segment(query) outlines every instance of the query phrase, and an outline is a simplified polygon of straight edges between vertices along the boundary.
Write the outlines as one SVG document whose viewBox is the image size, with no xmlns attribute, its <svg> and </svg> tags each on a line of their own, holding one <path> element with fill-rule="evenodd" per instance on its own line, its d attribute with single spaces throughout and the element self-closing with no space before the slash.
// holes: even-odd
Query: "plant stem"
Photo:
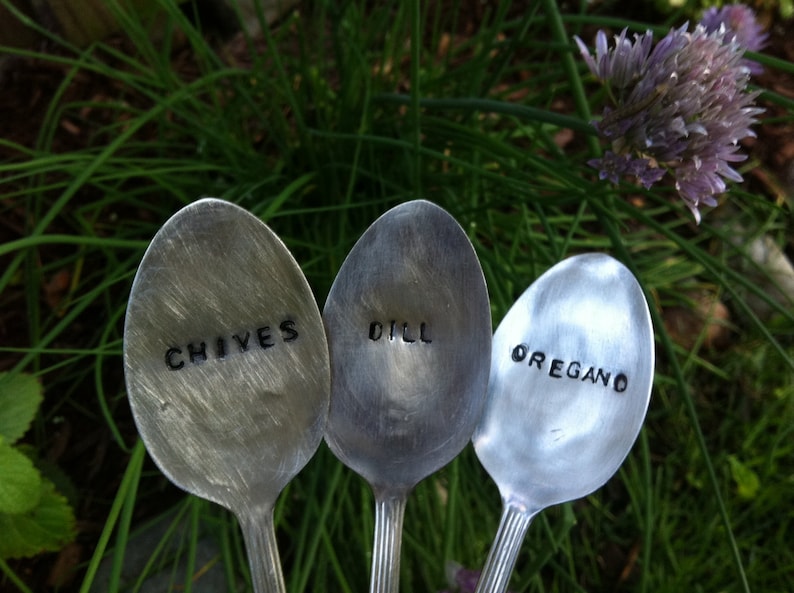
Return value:
<svg viewBox="0 0 794 593">
<path fill-rule="evenodd" d="M 20 593 L 33 593 L 8 565 L 1 557 L 0 559 L 0 572 L 4 575 L 10 580 L 12 584 L 16 586 Z"/>
<path fill-rule="evenodd" d="M 421 1 L 413 0 L 411 4 L 411 65 L 410 69 L 411 87 L 410 91 L 411 103 L 411 109 L 413 120 L 413 140 L 414 148 L 413 155 L 414 159 L 413 168 L 413 198 L 421 198 L 421 129 L 420 96 L 420 66 L 422 37 L 421 24 Z"/>
<path fill-rule="evenodd" d="M 567 76 L 571 88 L 571 92 L 577 112 L 583 121 L 589 122 L 591 118 L 590 108 L 581 78 L 572 53 L 564 52 L 560 57 L 563 69 Z M 556 0 L 542 0 L 554 41 L 566 46 L 570 46 L 570 40 L 567 34 Z M 593 157 L 598 155 L 602 152 L 596 136 L 587 136 L 588 147 Z"/>
<path fill-rule="evenodd" d="M 127 467 L 100 537 L 90 561 L 82 584 L 78 593 L 88 593 L 92 586 L 95 577 L 111 536 L 116 526 L 117 521 L 124 508 L 128 503 L 131 490 L 137 490 L 137 485 L 140 478 L 143 461 L 145 457 L 145 448 L 141 439 L 138 439 L 134 447 Z M 108 588 L 108 593 L 114 593 L 114 589 Z"/>
</svg>

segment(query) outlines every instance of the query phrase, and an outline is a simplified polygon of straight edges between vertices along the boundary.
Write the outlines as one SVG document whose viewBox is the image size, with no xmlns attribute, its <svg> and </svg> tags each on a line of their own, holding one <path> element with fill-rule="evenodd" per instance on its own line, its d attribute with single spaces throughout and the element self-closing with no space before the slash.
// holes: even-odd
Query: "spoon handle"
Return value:
<svg viewBox="0 0 794 593">
<path fill-rule="evenodd" d="M 272 507 L 250 509 L 245 515 L 237 516 L 241 525 L 246 548 L 253 585 L 254 593 L 286 593 L 286 589 L 276 542 Z"/>
<path fill-rule="evenodd" d="M 407 496 L 402 494 L 397 496 L 387 496 L 382 498 L 376 494 L 375 525 L 370 593 L 398 593 L 399 588 L 400 555 L 401 549 L 402 529 Z"/>
<path fill-rule="evenodd" d="M 504 502 L 503 511 L 498 529 L 487 559 L 474 593 L 501 593 L 505 592 L 526 532 L 537 511 L 531 512 Z"/>
</svg>

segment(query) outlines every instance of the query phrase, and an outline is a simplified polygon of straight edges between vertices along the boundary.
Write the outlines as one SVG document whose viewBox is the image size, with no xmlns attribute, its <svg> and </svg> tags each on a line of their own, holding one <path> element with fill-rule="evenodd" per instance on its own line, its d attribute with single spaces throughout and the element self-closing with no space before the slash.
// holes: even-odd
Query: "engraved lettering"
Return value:
<svg viewBox="0 0 794 593">
<path fill-rule="evenodd" d="M 560 371 L 564 362 L 563 360 L 557 359 L 552 359 L 551 364 L 549 370 L 549 376 L 556 378 L 562 378 Z"/>
<path fill-rule="evenodd" d="M 247 330 L 243 338 L 242 338 L 235 333 L 232 337 L 238 345 L 240 349 L 240 352 L 246 352 L 248 349 L 248 344 L 250 336 L 250 332 Z"/>
<path fill-rule="evenodd" d="M 611 387 L 616 393 L 622 393 L 628 389 L 628 377 L 623 373 L 615 373 L 610 370 L 592 365 L 585 365 L 579 360 L 571 360 L 563 358 L 557 358 L 549 356 L 549 362 L 547 372 L 548 376 L 556 379 L 565 378 L 595 385 L 601 385 L 606 388 Z M 519 363 L 526 363 L 528 368 L 535 368 L 540 371 L 545 371 L 544 365 L 547 359 L 547 353 L 540 351 L 534 351 L 524 342 L 513 347 L 510 351 L 510 356 L 513 361 Z"/>
<path fill-rule="evenodd" d="M 379 341 L 384 335 L 387 335 L 389 341 L 398 341 L 405 344 L 415 344 L 413 343 L 429 344 L 433 342 L 429 336 L 428 325 L 426 322 L 420 322 L 418 336 L 417 338 L 416 327 L 412 322 L 394 320 L 388 321 L 389 327 L 386 334 L 384 332 L 384 325 L 381 321 L 375 320 L 370 322 L 368 330 L 368 338 L 373 341 Z"/>
<path fill-rule="evenodd" d="M 189 359 L 191 363 L 195 363 L 199 361 L 207 361 L 206 346 L 205 342 L 201 342 L 199 348 L 195 349 L 192 343 L 188 344 L 187 347 L 189 355 Z"/>
<path fill-rule="evenodd" d="M 166 351 L 165 358 L 165 362 L 167 366 L 170 370 L 178 370 L 184 367 L 185 364 L 183 360 L 176 362 L 173 357 L 176 355 L 182 354 L 182 350 L 178 348 L 170 348 Z"/>
<path fill-rule="evenodd" d="M 512 351 L 511 356 L 512 360 L 516 362 L 520 362 L 524 360 L 528 353 L 528 347 L 524 344 L 516 345 Z"/>
<path fill-rule="evenodd" d="M 533 362 L 536 363 L 538 369 L 540 370 L 542 364 L 545 359 L 545 354 L 541 352 L 533 352 L 528 363 L 529 366 L 532 366 Z"/>
<path fill-rule="evenodd" d="M 293 342 L 297 339 L 299 335 L 295 327 L 295 322 L 292 320 L 285 320 L 278 326 L 282 333 L 282 338 L 285 343 Z"/>
<path fill-rule="evenodd" d="M 257 329 L 257 335 L 259 343 L 262 349 L 267 349 L 273 347 L 274 345 L 270 340 L 272 339 L 272 335 L 270 332 L 270 326 L 265 326 Z"/>
<path fill-rule="evenodd" d="M 272 330 L 272 326 L 263 324 L 253 330 L 248 330 L 234 334 L 221 334 L 204 341 L 197 341 L 170 347 L 165 351 L 164 360 L 168 370 L 176 371 L 186 368 L 188 362 L 192 364 L 201 364 L 209 360 L 223 360 L 237 352 L 244 353 L 250 351 L 252 331 L 256 334 L 257 343 L 263 349 L 267 350 L 281 343 L 286 344 L 296 341 L 299 335 L 296 322 L 291 319 L 283 319 L 278 326 L 279 333 Z M 236 348 L 229 346 L 236 343 Z"/>
</svg>

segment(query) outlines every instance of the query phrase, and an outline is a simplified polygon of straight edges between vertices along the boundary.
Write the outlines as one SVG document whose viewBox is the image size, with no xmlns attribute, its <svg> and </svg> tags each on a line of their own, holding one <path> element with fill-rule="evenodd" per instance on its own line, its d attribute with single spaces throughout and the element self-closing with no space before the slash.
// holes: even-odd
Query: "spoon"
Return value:
<svg viewBox="0 0 794 593">
<path fill-rule="evenodd" d="M 217 199 L 202 199 L 180 210 L 159 230 L 145 253 L 133 283 L 124 327 L 124 366 L 129 399 L 138 430 L 154 462 L 172 482 L 188 492 L 221 505 L 234 513 L 241 524 L 256 593 L 284 593 L 285 587 L 274 533 L 273 506 L 282 489 L 310 459 L 320 444 L 327 415 L 330 389 L 330 366 L 321 316 L 305 277 L 283 243 L 265 224 L 242 208 Z"/>
<path fill-rule="evenodd" d="M 649 404 L 654 365 L 654 342 L 649 310 L 641 288 L 627 267 L 605 254 L 585 254 L 569 258 L 548 270 L 521 295 L 502 321 L 494 335 L 488 398 L 482 418 L 473 435 L 474 451 L 500 490 L 503 508 L 500 524 L 475 593 L 504 593 L 525 533 L 532 519 L 546 507 L 583 497 L 598 489 L 618 470 L 638 435 Z"/>
<path fill-rule="evenodd" d="M 332 392 L 326 440 L 331 450 L 342 462 L 366 479 L 373 489 L 376 504 L 371 593 L 396 593 L 398 589 L 402 523 L 408 494 L 417 483 L 452 460 L 467 443 L 480 416 L 486 392 L 491 345 L 491 322 L 487 291 L 479 261 L 464 231 L 446 211 L 427 201 L 418 200 L 399 205 L 377 219 L 353 247 L 332 286 L 323 313 L 331 358 Z"/>
</svg>

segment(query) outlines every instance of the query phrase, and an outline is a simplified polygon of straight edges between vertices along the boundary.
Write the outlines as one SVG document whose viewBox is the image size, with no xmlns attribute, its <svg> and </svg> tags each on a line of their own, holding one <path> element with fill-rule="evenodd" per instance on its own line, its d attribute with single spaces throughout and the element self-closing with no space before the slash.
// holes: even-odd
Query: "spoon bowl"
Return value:
<svg viewBox="0 0 794 593">
<path fill-rule="evenodd" d="M 462 229 L 446 211 L 428 202 L 417 199 L 392 209 L 376 220 L 355 245 L 342 266 L 331 289 L 323 313 L 329 343 L 332 371 L 332 392 L 326 440 L 335 456 L 371 483 L 377 501 L 371 592 L 397 592 L 401 527 L 406 498 L 414 485 L 452 460 L 469 441 L 481 413 L 487 385 L 491 343 L 490 309 L 482 271 L 472 246 Z"/>
<path fill-rule="evenodd" d="M 476 592 L 504 592 L 526 530 L 533 516 L 546 507 L 586 496 L 604 484 L 618 470 L 639 434 L 649 404 L 654 368 L 654 339 L 649 310 L 641 288 L 628 268 L 604 253 L 576 255 L 554 266 L 534 282 L 516 302 L 495 331 L 487 403 L 472 440 L 476 454 L 499 488 L 503 504 L 503 515 L 499 529 Z"/>
<path fill-rule="evenodd" d="M 300 268 L 282 242 L 265 224 L 240 207 L 207 197 L 177 212 L 155 235 L 142 260 L 132 286 L 124 327 L 124 365 L 128 396 L 137 428 L 154 462 L 173 483 L 188 492 L 221 505 L 235 513 L 242 525 L 256 593 L 285 591 L 273 529 L 273 504 L 284 487 L 310 459 L 320 443 L 327 416 L 330 388 L 330 365 L 322 320 L 313 296 Z"/>
</svg>

